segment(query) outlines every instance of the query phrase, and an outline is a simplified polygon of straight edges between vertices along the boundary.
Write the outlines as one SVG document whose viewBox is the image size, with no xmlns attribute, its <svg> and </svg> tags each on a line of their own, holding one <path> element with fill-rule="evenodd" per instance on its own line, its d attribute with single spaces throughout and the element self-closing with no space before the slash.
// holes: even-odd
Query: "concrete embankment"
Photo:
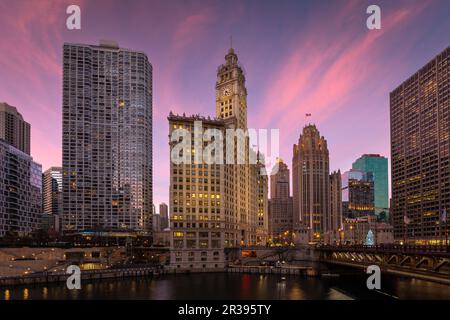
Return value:
<svg viewBox="0 0 450 320">
<path fill-rule="evenodd" d="M 85 281 L 107 279 L 115 279 L 137 277 L 149 277 L 167 274 L 176 274 L 195 273 L 212 272 L 212 270 L 197 270 L 186 271 L 167 268 L 168 269 L 147 268 L 132 268 L 93 270 L 82 270 L 81 275 L 81 279 Z M 263 266 L 229 266 L 228 268 L 219 270 L 220 272 L 239 273 L 266 274 L 295 275 L 312 277 L 319 276 L 319 272 L 315 269 L 311 267 L 284 267 L 278 268 Z M 8 286 L 53 283 L 65 282 L 70 275 L 62 272 L 58 273 L 46 273 L 24 275 L 20 276 L 0 277 L 0 286 Z"/>
<path fill-rule="evenodd" d="M 86 270 L 82 270 L 81 275 L 81 280 L 88 280 L 111 279 L 116 278 L 139 277 L 145 277 L 157 275 L 164 273 L 170 273 L 163 270 L 152 268 L 124 268 L 122 269 Z M 22 285 L 29 284 L 37 284 L 59 282 L 65 282 L 70 275 L 63 273 L 42 273 L 38 274 L 32 274 L 20 276 L 0 277 L 0 286 Z"/>
</svg>

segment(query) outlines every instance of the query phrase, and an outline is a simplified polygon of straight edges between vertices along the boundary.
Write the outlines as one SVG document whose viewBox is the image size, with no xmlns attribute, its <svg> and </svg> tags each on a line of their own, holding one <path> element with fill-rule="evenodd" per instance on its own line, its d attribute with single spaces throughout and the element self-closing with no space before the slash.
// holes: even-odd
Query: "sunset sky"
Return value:
<svg viewBox="0 0 450 320">
<path fill-rule="evenodd" d="M 424 1 L 274 1 L 249 0 L 233 1 L 148 1 L 86 1 L 0 0 L 0 101 L 16 106 L 32 127 L 32 157 L 45 168 L 61 165 L 62 115 L 62 46 L 64 42 L 98 44 L 99 39 L 116 40 L 120 46 L 146 52 L 153 66 L 154 198 L 155 206 L 163 201 L 168 202 L 169 166 L 168 127 L 167 116 L 170 110 L 178 113 L 215 115 L 215 83 L 217 66 L 222 63 L 230 44 L 229 37 L 233 35 L 233 46 L 247 73 L 249 127 L 256 128 L 280 128 L 281 156 L 291 168 L 292 148 L 306 122 L 314 122 L 329 143 L 331 170 L 347 171 L 354 160 L 364 153 L 379 153 L 389 157 L 389 92 L 450 44 L 450 0 Z M 382 11 L 382 30 L 367 30 L 365 9 L 371 4 L 378 4 Z M 66 9 L 71 3 L 81 6 L 82 30 L 66 30 Z M 312 117 L 305 119 L 305 113 L 311 113 Z"/>
</svg>

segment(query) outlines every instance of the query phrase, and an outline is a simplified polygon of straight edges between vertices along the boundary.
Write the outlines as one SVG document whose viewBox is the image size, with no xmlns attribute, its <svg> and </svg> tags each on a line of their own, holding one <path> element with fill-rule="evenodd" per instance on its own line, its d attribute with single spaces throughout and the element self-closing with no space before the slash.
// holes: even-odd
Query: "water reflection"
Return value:
<svg viewBox="0 0 450 320">
<path fill-rule="evenodd" d="M 334 279 L 297 277 L 293 276 L 219 273 L 215 274 L 201 273 L 203 274 L 170 275 L 151 278 L 129 279 L 116 279 L 100 280 L 82 284 L 81 290 L 67 290 L 65 283 L 40 286 L 12 287 L 0 289 L 0 298 L 7 300 L 22 299 L 26 300 L 43 299 L 152 299 L 158 300 L 171 299 L 283 299 L 293 300 L 328 299 L 334 300 L 349 299 L 385 299 L 390 296 L 381 294 L 368 290 L 365 284 L 366 279 L 365 274 L 344 276 Z M 421 280 L 386 276 L 382 278 L 382 291 L 402 299 L 450 299 L 450 287 L 439 284 Z"/>
</svg>

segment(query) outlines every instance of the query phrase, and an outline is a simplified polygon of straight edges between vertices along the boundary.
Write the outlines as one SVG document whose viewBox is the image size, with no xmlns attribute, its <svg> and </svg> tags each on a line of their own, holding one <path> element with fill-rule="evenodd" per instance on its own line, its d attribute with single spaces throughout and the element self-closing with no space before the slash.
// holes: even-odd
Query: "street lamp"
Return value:
<svg viewBox="0 0 450 320">
<path fill-rule="evenodd" d="M 355 240 L 353 228 L 353 225 L 350 225 L 350 229 L 352 238 L 352 245 L 354 245 Z"/>
</svg>

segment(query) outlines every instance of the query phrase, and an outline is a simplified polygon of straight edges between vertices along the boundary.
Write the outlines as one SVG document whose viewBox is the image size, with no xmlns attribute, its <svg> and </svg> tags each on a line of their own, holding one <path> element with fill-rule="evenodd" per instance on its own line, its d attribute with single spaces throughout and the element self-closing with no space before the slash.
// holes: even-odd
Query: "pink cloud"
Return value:
<svg viewBox="0 0 450 320">
<path fill-rule="evenodd" d="M 328 29 L 322 29 L 320 25 L 312 27 L 311 37 L 301 40 L 300 45 L 293 49 L 275 79 L 271 89 L 267 90 L 266 101 L 256 123 L 266 126 L 270 124 L 282 127 L 285 135 L 289 136 L 293 133 L 301 130 L 299 123 L 306 113 L 312 113 L 314 122 L 321 122 L 339 112 L 354 95 L 358 88 L 369 82 L 374 74 L 383 69 L 373 57 L 380 49 L 378 41 L 381 37 L 388 36 L 395 33 L 397 26 L 405 24 L 407 20 L 413 18 L 429 4 L 426 2 L 399 9 L 391 13 L 386 13 L 383 19 L 384 23 L 381 30 L 368 31 L 361 37 L 355 39 L 353 35 L 342 27 L 336 30 L 336 36 L 330 43 L 327 35 Z M 342 15 L 350 17 L 355 10 L 354 6 L 350 5 L 335 16 L 335 21 L 329 21 L 333 25 L 340 26 Z M 272 119 L 276 119 L 274 124 Z M 278 116 L 281 112 L 282 116 Z"/>
<path fill-rule="evenodd" d="M 185 48 L 199 38 L 206 30 L 207 25 L 212 21 L 212 17 L 213 11 L 209 8 L 203 8 L 200 12 L 196 12 L 189 15 L 182 20 L 178 25 L 174 33 L 175 50 L 181 50 Z"/>
</svg>

